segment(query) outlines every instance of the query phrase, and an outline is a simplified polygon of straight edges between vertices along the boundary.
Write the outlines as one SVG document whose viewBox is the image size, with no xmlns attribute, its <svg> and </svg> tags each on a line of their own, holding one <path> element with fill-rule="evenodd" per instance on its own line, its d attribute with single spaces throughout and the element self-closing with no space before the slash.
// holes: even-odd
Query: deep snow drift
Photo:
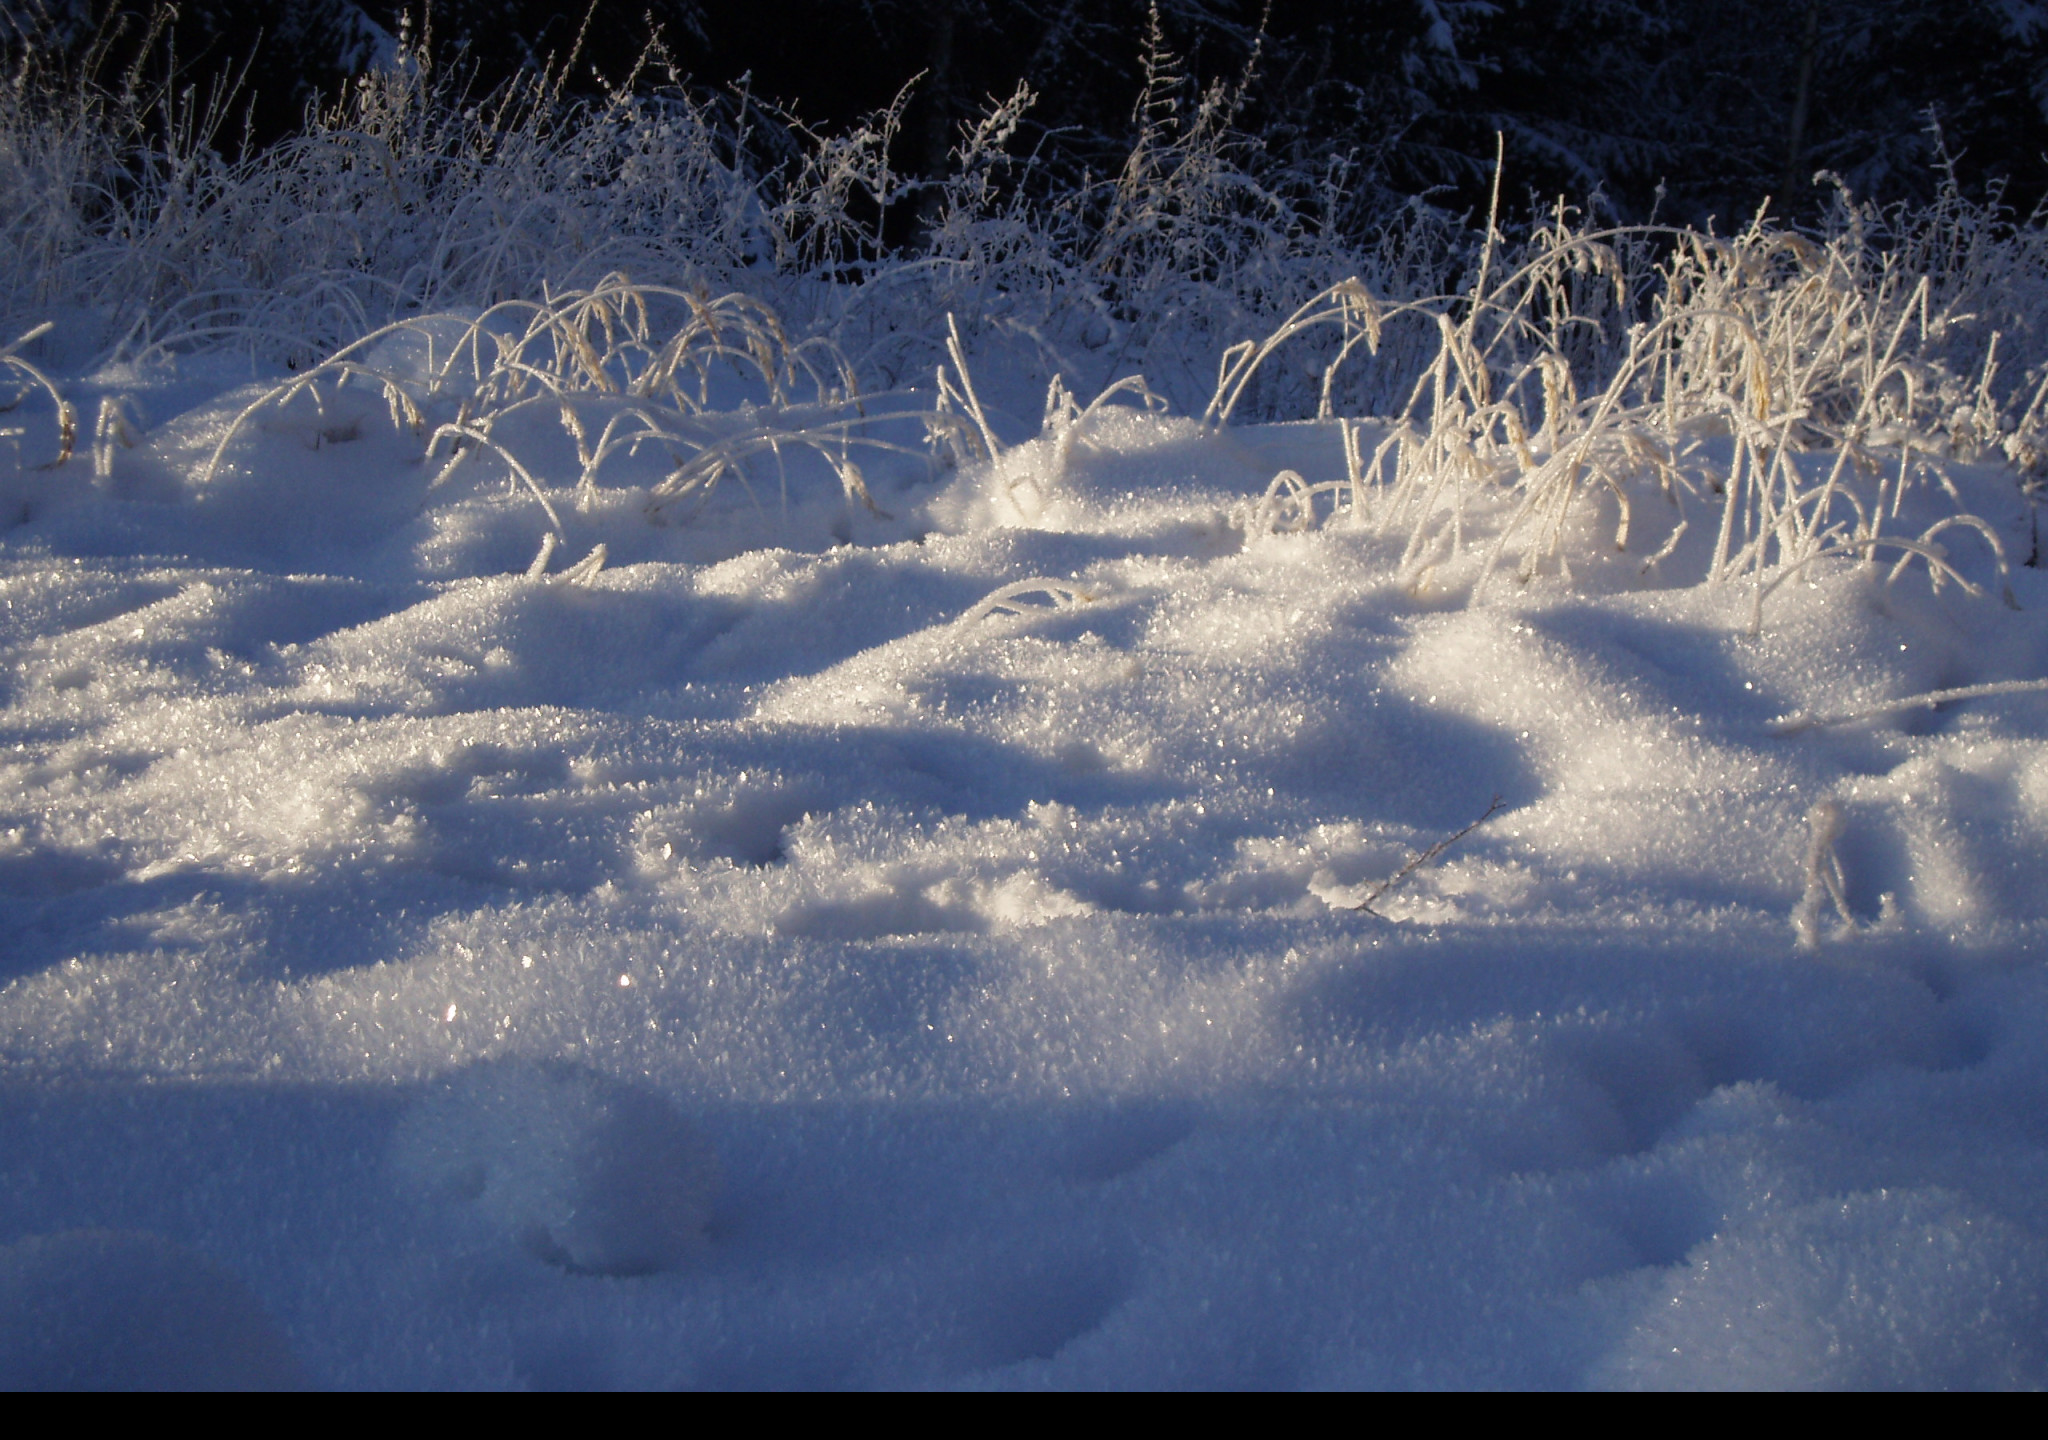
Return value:
<svg viewBox="0 0 2048 1440">
<path fill-rule="evenodd" d="M 1888 701 L 2048 674 L 2048 572 L 2014 565 L 2012 606 L 1840 558 L 1811 565 L 1769 594 L 1699 584 L 1710 526 L 1643 568 L 1675 521 L 1641 514 L 1631 552 L 1471 592 L 1474 562 L 1403 569 L 1403 537 L 1337 523 L 1289 534 L 1258 508 L 1276 474 L 1345 475 L 1340 424 L 1210 427 L 1135 405 L 936 471 L 913 446 L 862 452 L 857 486 L 812 450 L 776 451 L 650 522 L 661 465 L 577 505 L 577 458 L 559 427 L 523 451 L 563 536 L 536 560 L 548 515 L 502 463 L 439 472 L 372 384 L 250 410 L 276 376 L 194 359 L 59 378 L 103 444 L 58 468 L 47 396 L 9 416 L 0 618 L 0 1381 L 226 1379 L 346 1386 L 2010 1386 L 2048 1383 L 2048 884 L 2048 696 L 2024 690 L 1886 710 Z M 1959 497 L 2025 558 L 2031 521 L 2008 471 L 1955 466 Z M 136 1307 L 220 1343 L 193 1355 L 118 1342 Z M 1993 579 L 1965 536 L 1956 565 Z"/>
</svg>

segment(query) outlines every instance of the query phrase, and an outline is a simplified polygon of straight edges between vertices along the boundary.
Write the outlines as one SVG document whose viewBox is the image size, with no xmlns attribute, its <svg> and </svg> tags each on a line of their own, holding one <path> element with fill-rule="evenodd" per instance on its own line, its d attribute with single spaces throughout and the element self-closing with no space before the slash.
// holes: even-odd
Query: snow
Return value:
<svg viewBox="0 0 2048 1440">
<path fill-rule="evenodd" d="M 59 377 L 82 417 L 122 405 L 129 434 L 57 468 L 48 397 L 30 396 L 0 451 L 0 1234 L 0 1375 L 9 1383 L 306 1383 L 334 1387 L 2035 1386 L 2047 1382 L 2048 695 L 2023 690 L 1774 729 L 2048 672 L 2045 572 L 2013 568 L 2013 607 L 1839 559 L 1809 565 L 1755 606 L 1748 586 L 1702 584 L 1712 525 L 1643 572 L 1675 522 L 1642 516 L 1631 553 L 1473 587 L 1476 561 L 1404 573 L 1403 537 L 1342 525 L 1266 534 L 1256 504 L 1283 468 L 1317 484 L 1345 473 L 1337 423 L 1204 426 L 1134 403 L 936 473 L 919 453 L 862 452 L 866 507 L 815 453 L 779 454 L 655 523 L 651 458 L 577 505 L 578 458 L 551 413 L 507 423 L 563 527 L 536 567 L 548 515 L 500 464 L 441 469 L 371 386 L 249 410 L 288 375 L 193 357 Z M 2025 557 L 2029 517 L 2007 471 L 1955 465 L 1963 499 Z M 1952 536 L 1954 564 L 1985 580 L 1984 550 Z M 198 1349 L 121 1338 L 192 1330 Z M 706 427 L 754 423 L 734 401 Z"/>
</svg>

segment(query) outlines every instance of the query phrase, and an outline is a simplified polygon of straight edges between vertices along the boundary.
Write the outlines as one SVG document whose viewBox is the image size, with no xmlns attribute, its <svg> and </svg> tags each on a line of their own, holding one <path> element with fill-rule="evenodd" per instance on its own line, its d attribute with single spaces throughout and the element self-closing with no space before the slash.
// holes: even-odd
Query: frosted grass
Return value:
<svg viewBox="0 0 2048 1440">
<path fill-rule="evenodd" d="M 533 86 L 459 107 L 415 56 L 245 167 L 171 148 L 186 100 L 138 93 L 7 112 L 12 194 L 72 194 L 73 209 L 18 210 L 0 524 L 0 1372 L 17 1382 L 466 1387 L 2025 1387 L 2047 1379 L 2042 935 L 2048 932 L 2048 657 L 2033 511 L 2041 410 L 2033 232 L 1954 203 L 1917 217 L 1846 208 L 1825 235 L 1590 230 L 1562 211 L 1516 236 L 1413 217 L 1366 245 L 1322 234 L 1229 123 L 1228 91 L 1154 108 L 1125 171 L 1067 194 L 1012 181 L 1022 96 L 971 128 L 918 246 L 888 248 L 875 205 L 920 202 L 886 166 L 887 117 L 759 168 L 728 117 L 662 90 L 562 108 Z"/>
</svg>

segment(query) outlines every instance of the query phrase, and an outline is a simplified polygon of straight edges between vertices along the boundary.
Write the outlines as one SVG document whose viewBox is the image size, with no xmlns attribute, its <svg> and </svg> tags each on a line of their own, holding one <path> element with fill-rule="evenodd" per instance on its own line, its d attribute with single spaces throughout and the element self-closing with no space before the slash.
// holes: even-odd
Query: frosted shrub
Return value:
<svg viewBox="0 0 2048 1440">
<path fill-rule="evenodd" d="M 1214 350 L 1264 326 L 1343 274 L 1358 270 L 1384 294 L 1435 290 L 1464 244 L 1435 212 L 1413 208 L 1361 246 L 1326 223 L 1349 202 L 1331 175 L 1278 166 L 1234 128 L 1243 86 L 1192 87 L 1154 30 L 1131 147 L 1105 174 L 1016 146 L 1033 97 L 1022 90 L 964 126 L 950 176 L 925 182 L 894 171 L 889 152 L 907 99 L 843 133 L 820 133 L 741 94 L 718 98 L 684 90 L 653 48 L 615 89 L 590 101 L 566 98 L 555 75 L 536 71 L 480 97 L 414 44 L 309 115 L 301 133 L 235 162 L 220 154 L 237 102 L 231 85 L 186 90 L 149 82 L 142 64 L 111 84 L 57 69 L 31 44 L 20 47 L 0 101 L 0 197 L 7 201 L 11 267 L 0 279 L 0 313 L 15 334 L 63 312 L 66 353 L 81 357 L 227 347 L 310 365 L 393 320 L 589 288 L 616 272 L 644 285 L 754 296 L 802 335 L 828 333 L 871 387 L 893 388 L 947 358 L 931 320 L 954 312 L 971 351 L 998 340 L 1085 394 L 1139 371 L 1183 405 L 1195 403 Z M 1260 414 L 1285 410 L 1296 382 L 1265 372 L 1249 405 Z M 892 245 L 888 222 L 914 208 L 914 241 Z"/>
<path fill-rule="evenodd" d="M 232 96 L 145 86 L 136 70 L 115 89 L 48 72 L 30 46 L 0 95 L 0 178 L 14 263 L 0 300 L 11 316 L 70 304 L 101 318 L 104 344 L 125 337 L 129 351 L 232 345 L 303 363 L 404 315 L 538 297 L 546 286 L 584 287 L 623 267 L 652 282 L 693 286 L 740 269 L 769 248 L 754 184 L 706 108 L 673 89 L 641 89 L 638 77 L 597 103 L 567 103 L 552 76 L 534 73 L 477 99 L 411 48 L 394 65 L 363 76 L 337 101 L 309 115 L 304 131 L 237 163 L 224 160 L 214 146 Z"/>
</svg>

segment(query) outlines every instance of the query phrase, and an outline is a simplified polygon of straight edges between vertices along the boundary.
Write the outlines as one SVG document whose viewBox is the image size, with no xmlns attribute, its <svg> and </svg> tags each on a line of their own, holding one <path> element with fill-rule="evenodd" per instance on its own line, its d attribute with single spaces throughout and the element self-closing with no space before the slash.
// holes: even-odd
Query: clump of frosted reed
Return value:
<svg viewBox="0 0 2048 1440">
<path fill-rule="evenodd" d="M 1950 465 L 1999 458 L 2030 476 L 2048 452 L 2048 366 L 2037 363 L 2023 385 L 1999 384 L 2002 334 L 1964 306 L 1982 293 L 1955 274 L 1924 268 L 1926 245 L 1878 246 L 1867 210 L 1818 240 L 1758 221 L 1729 239 L 1680 229 L 1574 229 L 1562 209 L 1513 256 L 1488 243 L 1470 288 L 1458 295 L 1388 304 L 1357 279 L 1335 284 L 1303 304 L 1264 338 L 1225 350 L 1206 422 L 1228 424 L 1259 370 L 1304 336 L 1326 335 L 1317 414 L 1342 426 L 1347 475 L 1315 485 L 1284 471 L 1248 517 L 1254 530 L 1300 529 L 1335 518 L 1404 540 L 1399 564 L 1411 580 L 1470 557 L 1475 600 L 1503 572 L 1525 582 L 1550 565 L 1569 578 L 1588 506 L 1600 506 L 1613 552 L 1629 553 L 1637 507 L 1655 495 L 1675 513 L 1641 570 L 1656 571 L 1696 526 L 1713 534 L 1703 580 L 1750 587 L 1753 626 L 1771 592 L 1821 559 L 1851 557 L 1896 576 L 1917 561 L 1934 581 L 1981 593 L 1943 539 L 1974 532 L 2001 581 L 2009 561 L 1994 527 L 1961 508 Z M 1390 415 L 1358 418 L 1332 412 L 1349 368 L 1411 370 L 1409 393 Z M 1918 530 L 1901 529 L 1902 503 L 1913 489 L 1942 490 L 1956 509 Z M 1417 366 L 1415 340 L 1433 330 L 1434 351 Z M 1406 339 L 1406 355 L 1385 356 L 1390 335 Z"/>
<path fill-rule="evenodd" d="M 853 453 L 861 449 L 918 454 L 914 447 L 871 431 L 890 422 L 917 422 L 929 437 L 971 454 L 988 430 L 912 395 L 863 396 L 847 359 L 822 337 L 792 340 L 767 304 L 739 292 L 713 298 L 611 275 L 589 289 L 501 303 L 472 318 L 433 315 L 382 326 L 257 397 L 225 427 L 198 481 L 209 485 L 244 429 L 266 411 L 281 411 L 303 400 L 320 407 L 344 386 L 368 386 L 383 396 L 394 428 L 423 438 L 425 459 L 441 461 L 431 486 L 442 485 L 475 456 L 488 455 L 542 507 L 556 533 L 563 528 L 547 487 L 505 433 L 516 418 L 534 410 L 553 416 L 576 448 L 578 507 L 595 505 L 607 462 L 649 451 L 663 456 L 666 473 L 648 489 L 647 511 L 659 521 L 683 504 L 705 500 L 722 478 L 760 455 L 801 447 L 825 458 L 851 501 L 874 508 Z M 409 338 L 416 356 L 391 361 L 393 340 Z M 715 389 L 733 382 L 744 398 L 717 397 Z"/>
</svg>

